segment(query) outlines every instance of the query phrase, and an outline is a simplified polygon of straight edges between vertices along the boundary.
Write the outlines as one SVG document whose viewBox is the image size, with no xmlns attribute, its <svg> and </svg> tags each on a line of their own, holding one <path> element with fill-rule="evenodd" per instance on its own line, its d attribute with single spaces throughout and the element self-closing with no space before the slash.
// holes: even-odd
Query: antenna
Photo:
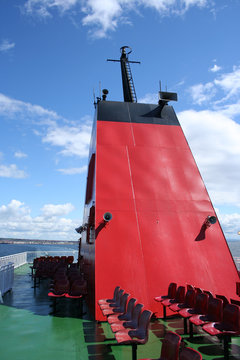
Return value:
<svg viewBox="0 0 240 360">
<path fill-rule="evenodd" d="M 107 61 L 120 62 L 121 67 L 122 81 L 123 89 L 124 101 L 127 102 L 137 102 L 137 98 L 135 89 L 132 75 L 130 65 L 130 63 L 135 63 L 140 64 L 140 62 L 136 61 L 130 61 L 128 60 L 128 56 L 132 51 L 132 49 L 128 46 L 124 46 L 120 48 L 121 54 L 120 60 L 107 59 Z"/>
</svg>

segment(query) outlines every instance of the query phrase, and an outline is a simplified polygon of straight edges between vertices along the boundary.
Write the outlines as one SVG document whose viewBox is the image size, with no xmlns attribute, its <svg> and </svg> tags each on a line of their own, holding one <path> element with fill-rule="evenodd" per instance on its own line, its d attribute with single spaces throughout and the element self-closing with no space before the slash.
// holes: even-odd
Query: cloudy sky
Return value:
<svg viewBox="0 0 240 360">
<path fill-rule="evenodd" d="M 0 237 L 78 240 L 74 228 L 81 224 L 85 189 L 86 167 L 92 119 L 94 111 L 93 103 L 94 95 L 99 97 L 99 88 L 109 88 L 109 100 L 123 100 L 119 64 L 106 62 L 107 58 L 119 59 L 121 46 L 128 45 L 132 47 L 131 59 L 141 61 L 141 65 L 133 65 L 132 70 L 139 102 L 156 102 L 160 79 L 162 88 L 178 92 L 179 100 L 174 106 L 228 240 L 239 239 L 240 219 L 240 53 L 239 43 L 240 25 L 239 19 L 240 0 L 10 0 L 1 0 L 0 9 Z"/>
</svg>

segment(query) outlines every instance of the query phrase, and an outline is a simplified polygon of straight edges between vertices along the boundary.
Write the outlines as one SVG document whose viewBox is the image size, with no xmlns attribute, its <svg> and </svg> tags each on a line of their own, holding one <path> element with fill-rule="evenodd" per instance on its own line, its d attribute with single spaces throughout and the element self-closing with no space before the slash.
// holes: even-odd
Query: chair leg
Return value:
<svg viewBox="0 0 240 360">
<path fill-rule="evenodd" d="M 223 337 L 224 345 L 224 359 L 227 360 L 229 359 L 229 344 L 231 341 L 231 337 L 229 336 L 225 336 Z"/>
<path fill-rule="evenodd" d="M 163 318 L 165 321 L 166 317 L 166 306 L 163 305 Z"/>
<path fill-rule="evenodd" d="M 189 322 L 189 338 L 192 339 L 193 339 L 193 323 Z"/>
<path fill-rule="evenodd" d="M 187 334 L 188 333 L 187 324 L 187 318 L 184 318 L 184 334 Z"/>
<path fill-rule="evenodd" d="M 137 360 L 137 344 L 133 343 L 132 346 L 132 360 Z"/>
</svg>

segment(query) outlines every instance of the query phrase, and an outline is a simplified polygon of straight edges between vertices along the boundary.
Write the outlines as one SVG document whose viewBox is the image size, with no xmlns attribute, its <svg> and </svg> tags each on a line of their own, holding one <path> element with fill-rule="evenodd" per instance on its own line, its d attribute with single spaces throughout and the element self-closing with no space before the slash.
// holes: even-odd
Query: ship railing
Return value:
<svg viewBox="0 0 240 360">
<path fill-rule="evenodd" d="M 27 252 L 21 252 L 23 253 L 19 253 L 2 257 L 0 257 L 0 266 L 4 266 L 10 264 L 8 263 L 12 263 L 14 264 L 14 268 L 16 268 L 23 265 L 27 263 Z"/>
<path fill-rule="evenodd" d="M 12 289 L 14 278 L 14 264 L 11 262 L 8 263 L 8 264 L 0 266 L 0 303 L 2 303 L 3 302 L 2 297 L 6 292 Z"/>
</svg>

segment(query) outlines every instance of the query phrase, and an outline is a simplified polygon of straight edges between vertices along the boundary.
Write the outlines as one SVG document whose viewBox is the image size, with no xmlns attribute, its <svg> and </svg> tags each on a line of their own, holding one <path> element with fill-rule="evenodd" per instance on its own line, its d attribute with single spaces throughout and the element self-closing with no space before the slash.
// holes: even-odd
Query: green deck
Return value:
<svg viewBox="0 0 240 360">
<path fill-rule="evenodd" d="M 52 314 L 51 300 L 47 297 L 48 287 L 48 280 L 42 281 L 39 288 L 34 289 L 28 264 L 16 269 L 13 290 L 4 296 L 4 304 L 0 306 L 0 360 L 7 360 L 96 360 L 131 360 L 131 346 L 110 346 L 117 341 L 111 340 L 106 342 L 106 338 L 114 338 L 108 323 L 98 323 L 91 320 L 85 304 L 82 305 L 85 315 L 81 316 L 79 305 L 75 300 L 61 299 L 58 305 L 56 315 Z M 161 346 L 161 341 L 166 331 L 171 330 L 183 335 L 183 320 L 175 317 L 166 321 L 160 320 L 151 323 L 148 343 L 142 346 L 138 346 L 138 359 L 159 357 Z M 187 345 L 196 349 L 202 353 L 204 359 L 223 359 L 223 350 L 218 338 L 208 336 L 200 330 L 194 337 L 193 341 L 189 342 L 188 336 L 182 336 Z M 231 360 L 240 359 L 240 338 L 233 338 Z"/>
</svg>

